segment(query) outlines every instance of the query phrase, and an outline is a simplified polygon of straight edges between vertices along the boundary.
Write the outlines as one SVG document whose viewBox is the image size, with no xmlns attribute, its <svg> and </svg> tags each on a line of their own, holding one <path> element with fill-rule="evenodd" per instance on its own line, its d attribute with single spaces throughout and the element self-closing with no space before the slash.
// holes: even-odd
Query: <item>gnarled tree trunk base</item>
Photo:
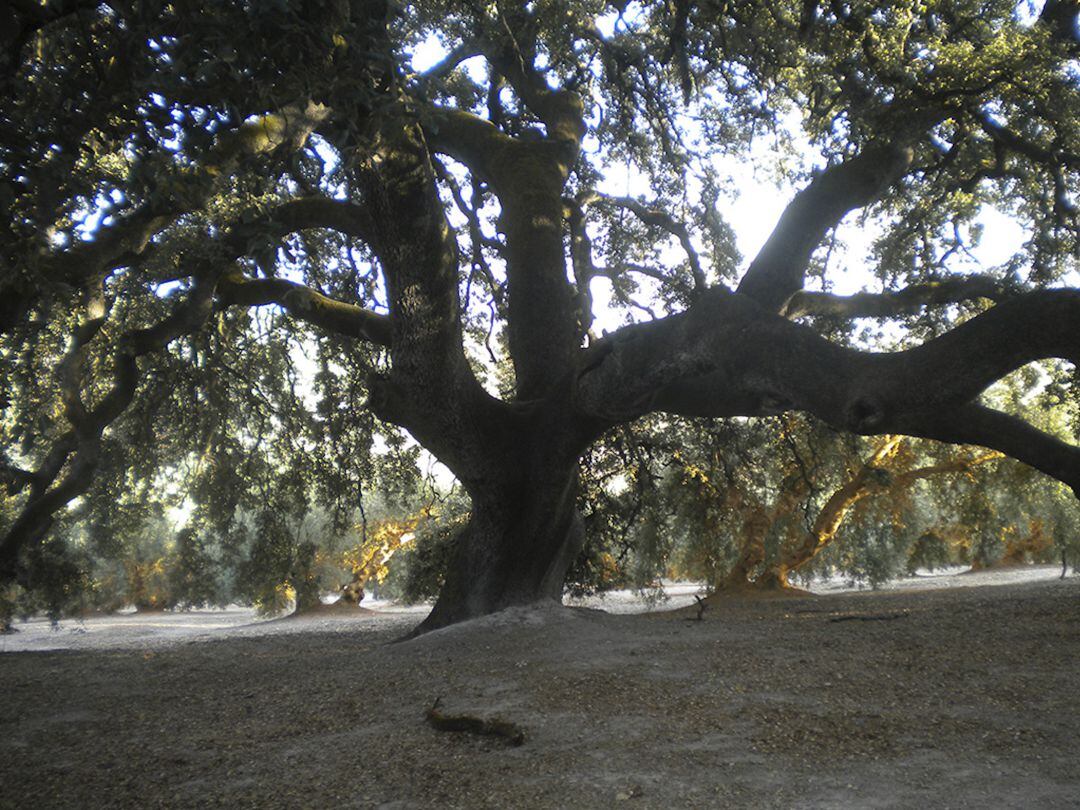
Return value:
<svg viewBox="0 0 1080 810">
<path fill-rule="evenodd" d="M 506 608 L 547 602 L 561 604 L 566 572 L 581 549 L 584 539 L 584 527 L 575 502 L 577 478 L 576 464 L 546 474 L 533 473 L 525 485 L 509 490 L 473 493 L 473 509 L 469 522 L 459 535 L 443 588 L 431 613 L 408 637 L 412 637 L 459 622 L 497 612 Z"/>
</svg>

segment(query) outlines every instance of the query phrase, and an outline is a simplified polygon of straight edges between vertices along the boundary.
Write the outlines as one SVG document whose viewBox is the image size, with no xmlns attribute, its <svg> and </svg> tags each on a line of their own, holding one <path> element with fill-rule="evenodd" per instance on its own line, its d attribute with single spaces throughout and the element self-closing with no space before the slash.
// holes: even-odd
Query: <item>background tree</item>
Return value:
<svg viewBox="0 0 1080 810">
<path fill-rule="evenodd" d="M 4 482 L 15 508 L 0 540 L 0 575 L 24 576 L 68 505 L 134 462 L 159 468 L 190 452 L 213 466 L 201 499 L 223 501 L 209 518 L 226 523 L 267 472 L 300 475 L 302 455 L 320 458 L 339 494 L 365 478 L 363 447 L 377 431 L 360 406 L 408 432 L 453 471 L 470 498 L 470 516 L 457 537 L 429 628 L 522 602 L 557 597 L 585 536 L 578 502 L 580 457 L 605 433 L 653 413 L 719 418 L 806 411 L 837 430 L 866 435 L 902 434 L 998 449 L 1080 491 L 1080 449 L 978 400 L 987 385 L 1035 359 L 1077 360 L 1080 293 L 1058 285 L 1075 264 L 1080 127 L 1075 3 L 1053 0 L 1032 16 L 1007 3 L 655 3 L 614 7 L 588 0 L 493 4 L 316 0 L 275 4 L 75 3 L 9 9 L 0 77 L 0 187 L 5 207 L 0 288 L 4 372 Z M 800 187 L 758 255 L 741 265 L 716 203 L 731 181 L 713 158 L 747 156 L 765 134 L 777 140 L 778 168 Z M 866 262 L 876 284 L 855 297 L 830 292 L 827 243 L 843 217 L 860 208 L 877 217 L 883 233 Z M 1013 215 L 1031 237 L 1009 264 L 971 278 L 959 257 L 977 236 L 977 213 L 991 203 Z M 876 352 L 842 323 L 858 316 L 892 319 L 918 344 L 900 352 Z M 607 335 L 594 334 L 593 294 L 606 283 L 631 322 Z M 652 189 L 648 199 L 612 192 L 604 178 L 617 165 Z M 294 499 L 285 485 L 265 505 L 270 529 Z M 314 343 L 315 388 L 309 391 L 298 355 Z M 446 56 L 420 71 L 412 54 L 425 45 Z M 799 157 L 789 120 L 813 151 Z"/>
<path fill-rule="evenodd" d="M 972 562 L 971 547 L 1000 545 L 1007 535 L 1016 559 L 1041 558 L 1038 546 L 1067 526 L 1050 507 L 1057 488 L 1015 464 L 1001 465 L 1001 453 L 889 436 L 862 440 L 840 434 L 815 421 L 789 419 L 722 423 L 673 421 L 645 432 L 642 425 L 634 430 L 637 463 L 613 464 L 610 470 L 631 470 L 633 474 L 602 494 L 589 515 L 604 515 L 608 524 L 591 535 L 590 546 L 613 559 L 618 570 L 613 579 L 642 586 L 663 576 L 701 580 L 717 591 L 790 586 L 790 577 L 809 578 L 813 573 L 836 572 L 876 584 L 903 573 L 907 568 Z M 817 558 L 835 544 L 840 545 L 820 565 Z M 1009 503 L 1009 509 L 990 508 L 996 502 Z M 981 511 L 958 505 L 982 503 Z M 947 494 L 935 500 L 935 489 Z"/>
</svg>

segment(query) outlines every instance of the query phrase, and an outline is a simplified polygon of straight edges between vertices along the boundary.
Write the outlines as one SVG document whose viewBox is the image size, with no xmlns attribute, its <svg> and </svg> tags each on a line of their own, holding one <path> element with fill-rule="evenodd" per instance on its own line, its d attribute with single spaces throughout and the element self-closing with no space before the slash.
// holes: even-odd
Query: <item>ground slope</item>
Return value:
<svg viewBox="0 0 1080 810">
<path fill-rule="evenodd" d="M 558 608 L 515 610 L 399 644 L 386 643 L 402 631 L 402 617 L 351 617 L 330 629 L 94 652 L 9 653 L 0 657 L 0 805 L 15 807 L 630 807 L 1076 807 L 1080 792 L 1080 578 L 1068 580 L 920 592 L 845 594 L 793 600 L 725 603 L 695 622 L 689 613 L 622 615 Z M 438 731 L 425 722 L 425 712 L 438 697 L 443 713 L 502 719 L 522 727 L 526 741 L 516 748 L 499 738 Z"/>
</svg>

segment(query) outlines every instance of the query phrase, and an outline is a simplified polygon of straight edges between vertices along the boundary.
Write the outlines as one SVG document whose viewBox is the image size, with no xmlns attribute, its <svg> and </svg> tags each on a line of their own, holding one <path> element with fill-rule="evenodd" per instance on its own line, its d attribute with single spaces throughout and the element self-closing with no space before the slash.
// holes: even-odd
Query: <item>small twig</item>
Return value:
<svg viewBox="0 0 1080 810">
<path fill-rule="evenodd" d="M 694 617 L 686 617 L 686 620 L 691 621 L 702 621 L 704 612 L 708 609 L 709 605 L 698 595 L 693 595 L 697 603 L 696 607 L 697 609 L 697 615 Z"/>
<path fill-rule="evenodd" d="M 426 721 L 436 730 L 451 732 L 462 732 L 485 736 L 494 736 L 504 738 L 511 746 L 521 746 L 525 740 L 524 731 L 515 724 L 498 718 L 486 719 L 471 715 L 448 715 L 438 710 L 441 700 L 439 696 L 425 714 Z"/>
</svg>

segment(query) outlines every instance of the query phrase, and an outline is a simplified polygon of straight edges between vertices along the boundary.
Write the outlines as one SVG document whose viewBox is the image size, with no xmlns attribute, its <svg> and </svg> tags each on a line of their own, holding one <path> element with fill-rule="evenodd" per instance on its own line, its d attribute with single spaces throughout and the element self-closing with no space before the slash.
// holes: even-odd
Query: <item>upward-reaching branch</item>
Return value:
<svg viewBox="0 0 1080 810">
<path fill-rule="evenodd" d="M 521 30 L 513 31 L 506 17 L 500 11 L 500 20 L 494 24 L 502 29 L 484 44 L 484 52 L 489 61 L 507 81 L 526 106 L 545 123 L 548 140 L 568 150 L 569 163 L 575 158 L 586 129 L 584 121 L 582 98 L 576 93 L 564 88 L 552 89 L 535 65 L 536 42 L 527 38 L 528 23 Z"/>
<path fill-rule="evenodd" d="M 426 140 L 419 126 L 399 120 L 389 121 L 380 135 L 375 157 L 360 173 L 376 234 L 372 242 L 385 276 L 390 308 L 391 374 L 370 380 L 370 406 L 378 416 L 406 428 L 465 482 L 477 475 L 478 458 L 474 448 L 487 436 L 498 433 L 504 415 L 499 403 L 482 389 L 464 355 L 458 283 L 459 260 L 457 243 L 438 192 Z"/>
<path fill-rule="evenodd" d="M 809 531 L 802 537 L 802 542 L 787 550 L 778 566 L 778 577 L 785 582 L 790 573 L 808 564 L 827 545 L 835 538 L 846 518 L 856 504 L 866 498 L 889 492 L 899 493 L 914 485 L 918 481 L 938 476 L 967 472 L 978 466 L 1002 458 L 999 452 L 955 456 L 942 461 L 900 472 L 894 472 L 879 466 L 885 459 L 879 450 L 864 462 L 853 476 L 831 495 L 822 507 Z M 890 437 L 883 446 L 895 448 L 898 437 Z"/>
<path fill-rule="evenodd" d="M 488 57 L 508 79 L 525 104 L 546 123 L 547 134 L 539 137 L 510 137 L 486 120 L 464 111 L 432 106 L 421 112 L 428 143 L 435 149 L 465 163 L 471 171 L 491 185 L 501 204 L 500 227 L 506 238 L 508 335 L 510 352 L 515 367 L 518 398 L 527 399 L 541 398 L 569 369 L 579 342 L 579 316 L 567 278 L 563 236 L 563 209 L 562 192 L 585 130 L 580 98 L 571 92 L 551 90 L 520 51 L 489 49 Z"/>
<path fill-rule="evenodd" d="M 838 225 L 845 215 L 878 199 L 884 191 L 906 173 L 911 163 L 912 151 L 892 144 L 879 144 L 868 148 L 856 156 L 826 169 L 795 197 L 785 210 L 771 235 L 749 267 L 737 290 L 753 299 L 770 311 L 778 311 L 793 294 L 802 289 L 806 270 L 812 254 L 830 229 Z"/>
</svg>

